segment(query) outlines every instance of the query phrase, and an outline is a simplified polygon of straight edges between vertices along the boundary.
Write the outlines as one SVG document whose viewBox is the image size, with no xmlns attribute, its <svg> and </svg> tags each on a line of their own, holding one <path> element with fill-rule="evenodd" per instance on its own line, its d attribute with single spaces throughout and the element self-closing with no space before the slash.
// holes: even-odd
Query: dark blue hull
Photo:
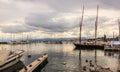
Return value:
<svg viewBox="0 0 120 72">
<path fill-rule="evenodd" d="M 76 49 L 100 49 L 104 50 L 104 46 L 100 45 L 90 45 L 78 44 L 74 44 Z"/>
</svg>

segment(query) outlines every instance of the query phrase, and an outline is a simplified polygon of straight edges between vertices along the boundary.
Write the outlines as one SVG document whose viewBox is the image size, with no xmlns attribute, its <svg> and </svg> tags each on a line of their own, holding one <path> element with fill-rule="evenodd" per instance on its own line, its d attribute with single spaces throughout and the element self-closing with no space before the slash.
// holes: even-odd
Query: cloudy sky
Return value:
<svg viewBox="0 0 120 72">
<path fill-rule="evenodd" d="M 118 20 L 120 17 L 120 4 L 119 6 L 120 0 L 0 0 L 0 31 L 1 37 L 5 37 L 13 35 L 15 35 L 15 37 L 26 36 L 28 35 L 29 36 L 36 38 L 36 37 L 41 38 L 52 38 L 74 37 L 78 37 L 79 35 L 79 23 L 81 19 L 82 6 L 84 5 L 85 7 L 85 11 L 83 24 L 82 33 L 82 37 L 94 37 L 95 18 L 96 14 L 96 7 L 97 3 L 99 6 L 99 10 L 98 27 L 98 36 L 100 37 L 104 35 L 105 34 L 110 37 L 110 35 L 111 37 L 114 31 L 115 35 L 118 35 Z"/>
</svg>

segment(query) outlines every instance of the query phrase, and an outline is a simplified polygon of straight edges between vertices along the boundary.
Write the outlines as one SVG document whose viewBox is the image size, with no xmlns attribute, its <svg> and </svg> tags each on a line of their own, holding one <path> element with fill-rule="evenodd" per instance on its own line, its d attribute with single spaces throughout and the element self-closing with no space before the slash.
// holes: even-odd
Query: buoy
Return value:
<svg viewBox="0 0 120 72">
<path fill-rule="evenodd" d="M 65 61 L 64 60 L 63 65 L 66 65 L 68 63 Z"/>
</svg>

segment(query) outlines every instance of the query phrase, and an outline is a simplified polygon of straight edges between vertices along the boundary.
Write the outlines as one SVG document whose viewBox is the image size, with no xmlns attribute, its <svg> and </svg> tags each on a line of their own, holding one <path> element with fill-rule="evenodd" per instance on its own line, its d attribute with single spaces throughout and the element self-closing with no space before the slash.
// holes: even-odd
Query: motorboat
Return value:
<svg viewBox="0 0 120 72">
<path fill-rule="evenodd" d="M 12 51 L 4 50 L 0 50 L 0 71 L 5 69 L 11 66 L 12 66 L 18 62 L 19 62 L 21 57 L 23 56 L 24 52 L 23 50 L 20 50 L 16 52 Z"/>
</svg>

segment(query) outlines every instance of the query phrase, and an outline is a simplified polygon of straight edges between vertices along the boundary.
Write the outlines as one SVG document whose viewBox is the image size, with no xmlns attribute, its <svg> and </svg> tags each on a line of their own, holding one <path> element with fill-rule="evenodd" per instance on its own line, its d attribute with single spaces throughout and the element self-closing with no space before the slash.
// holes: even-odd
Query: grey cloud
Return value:
<svg viewBox="0 0 120 72">
<path fill-rule="evenodd" d="M 75 28 L 79 28 L 79 25 L 80 19 L 77 17 L 73 19 L 70 20 L 72 20 L 70 23 L 68 19 L 68 21 L 63 19 L 61 19 L 55 22 L 51 20 L 54 18 L 55 20 L 56 18 L 58 14 L 59 13 L 53 12 L 55 13 L 49 13 L 45 14 L 47 13 L 39 14 L 35 13 L 35 14 L 33 13 L 29 15 L 29 16 L 25 18 L 25 22 L 26 23 L 22 24 L 23 23 L 18 21 L 17 23 L 15 20 L 16 24 L 15 26 L 3 26 L 1 27 L 3 32 L 7 33 L 11 33 L 12 31 L 12 33 L 27 32 L 38 30 L 43 31 L 43 32 L 48 34 L 61 32 L 65 32 L 70 31 Z M 83 26 L 83 30 L 87 31 L 87 35 L 89 31 L 93 31 L 94 30 L 95 22 L 95 16 L 91 16 L 86 19 L 84 18 Z M 99 17 L 99 22 L 98 24 L 99 28 L 103 26 L 108 26 L 104 24 L 104 23 L 108 21 L 109 21 L 109 19 L 105 17 Z M 58 17 L 59 19 L 59 16 Z M 18 23 L 18 26 L 17 24 Z"/>
<path fill-rule="evenodd" d="M 27 32 L 35 30 L 40 30 L 45 32 L 46 33 L 51 33 L 62 32 L 69 31 L 75 28 L 78 28 L 79 26 L 80 19 L 76 17 L 77 18 L 72 19 L 71 23 L 67 20 L 61 19 L 56 22 L 51 20 L 54 19 L 57 17 L 60 17 L 57 15 L 64 13 L 72 13 L 76 11 L 74 10 L 78 10 L 82 11 L 81 10 L 83 3 L 87 11 L 87 9 L 95 8 L 96 10 L 96 5 L 99 4 L 100 6 L 100 8 L 119 9 L 120 9 L 119 2 L 120 4 L 120 1 L 116 0 L 117 1 L 111 0 L 14 0 L 14 3 L 7 4 L 1 3 L 0 4 L 0 8 L 7 10 L 2 12 L 6 12 L 3 16 L 0 14 L 2 17 L 0 20 L 0 22 L 3 21 L 12 19 L 12 17 L 15 18 L 17 18 L 12 16 L 16 16 L 20 15 L 21 18 L 25 17 L 25 24 L 19 26 L 19 25 L 12 26 L 6 27 L 5 26 L 1 27 L 2 31 L 6 33 L 11 33 L 11 32 L 15 33 L 22 32 Z M 88 19 L 84 19 L 83 25 L 83 29 L 84 29 L 88 32 L 85 34 L 90 34 L 89 32 L 94 30 L 95 18 L 94 16 L 90 17 L 86 18 Z M 39 12 L 36 11 L 39 11 L 39 6 L 38 8 L 36 7 L 40 5 L 38 4 L 40 3 L 44 3 L 49 6 L 48 8 L 49 10 L 49 7 L 55 11 L 50 13 L 46 11 L 46 13 L 43 13 Z M 103 24 L 111 19 L 104 17 L 99 17 L 99 22 L 98 24 L 99 28 L 102 28 L 102 26 L 106 26 L 108 25 Z M 28 5 L 32 5 L 33 7 L 32 8 L 28 6 L 26 7 L 27 3 L 28 2 L 32 2 Z M 17 2 L 24 2 L 24 4 L 20 3 L 17 7 Z M 40 8 L 40 12 L 41 11 L 45 8 Z M 26 10 L 23 9 L 24 6 Z M 35 13 L 31 14 L 33 13 L 31 12 L 37 12 Z M 35 5 L 36 5 L 35 8 L 34 5 Z M 27 7 L 29 8 L 28 10 Z M 1 9 L 0 12 L 2 11 Z M 25 11 L 25 13 L 23 12 Z M 78 17 L 80 17 L 79 15 Z M 37 5 L 36 4 L 37 2 Z M 14 4 L 16 5 L 13 5 Z M 19 7 L 20 6 L 22 7 Z M 26 12 L 27 11 L 29 12 Z M 26 15 L 23 15 L 24 14 Z M 12 30 L 14 31 L 11 31 Z"/>
<path fill-rule="evenodd" d="M 11 26 L 13 25 L 5 26 L 1 26 L 1 31 L 5 33 L 15 33 L 28 32 L 32 31 L 36 29 L 35 27 L 28 26 L 24 24 L 25 25 L 19 25 Z"/>
<path fill-rule="evenodd" d="M 84 19 L 83 24 L 83 26 L 85 29 L 94 30 L 95 26 L 95 20 L 96 20 L 95 16 L 91 16 L 93 17 L 89 17 L 86 19 Z M 103 24 L 111 19 L 104 17 L 99 17 L 98 20 L 98 27 L 100 27 L 106 24 Z"/>
<path fill-rule="evenodd" d="M 83 6 L 81 5 L 85 5 L 86 8 L 95 8 L 97 4 L 101 5 L 99 6 L 103 8 L 107 8 L 111 9 L 109 8 L 116 9 L 120 9 L 119 2 L 120 4 L 120 0 L 115 0 L 117 1 L 111 0 L 14 0 L 16 1 L 27 2 L 38 3 L 42 2 L 46 3 L 50 6 L 54 8 L 55 10 L 62 11 L 71 11 L 75 9 L 79 9 Z"/>
<path fill-rule="evenodd" d="M 120 0 L 99 0 L 100 4 L 101 4 L 102 8 L 113 9 L 117 9 L 118 10 L 119 9 L 120 11 L 120 5 L 119 7 Z"/>
<path fill-rule="evenodd" d="M 76 24 L 74 24 L 74 22 L 75 22 L 77 21 L 73 21 L 73 23 L 70 23 L 69 23 L 63 19 L 60 19 L 60 20 L 56 22 L 52 21 L 53 18 L 57 16 L 56 15 L 55 13 L 51 13 L 49 14 L 44 14 L 46 15 L 42 14 L 37 14 L 31 15 L 25 19 L 27 20 L 25 21 L 27 25 L 31 26 L 36 27 L 40 30 L 43 30 L 49 32 L 61 32 L 68 31 L 70 29 L 75 28 L 75 26 L 80 26 Z"/>
<path fill-rule="evenodd" d="M 94 8 L 98 2 L 97 0 L 15 0 L 13 1 L 22 2 L 27 2 L 25 3 L 30 2 L 35 4 L 36 3 L 42 3 L 40 2 L 45 3 L 56 10 L 56 11 L 63 12 L 67 12 L 72 11 L 76 9 L 81 9 L 82 5 L 84 5 L 89 8 Z"/>
<path fill-rule="evenodd" d="M 35 14 L 31 15 L 26 18 L 25 22 L 28 26 L 35 27 L 37 28 L 35 29 L 41 30 L 47 32 L 63 32 L 71 30 L 75 28 L 78 28 L 79 26 L 80 19 L 76 17 L 75 19 L 72 19 L 71 23 L 68 23 L 69 21 L 70 20 L 66 21 L 63 19 L 60 20 L 56 22 L 52 21 L 51 19 L 56 17 L 56 13 L 49 13 L 47 14 Z M 85 30 L 90 31 L 94 30 L 95 22 L 95 16 L 91 16 L 93 17 L 89 17 L 86 19 L 84 19 L 83 25 L 83 29 L 87 29 Z M 109 21 L 109 19 L 105 17 L 99 17 L 99 27 L 101 27 L 104 22 Z"/>
<path fill-rule="evenodd" d="M 0 2 L 0 15 L 1 19 L 0 17 L 0 22 L 3 22 L 11 19 L 17 16 L 19 14 L 15 11 L 19 11 L 19 9 L 17 9 L 17 6 L 11 3 Z"/>
</svg>

